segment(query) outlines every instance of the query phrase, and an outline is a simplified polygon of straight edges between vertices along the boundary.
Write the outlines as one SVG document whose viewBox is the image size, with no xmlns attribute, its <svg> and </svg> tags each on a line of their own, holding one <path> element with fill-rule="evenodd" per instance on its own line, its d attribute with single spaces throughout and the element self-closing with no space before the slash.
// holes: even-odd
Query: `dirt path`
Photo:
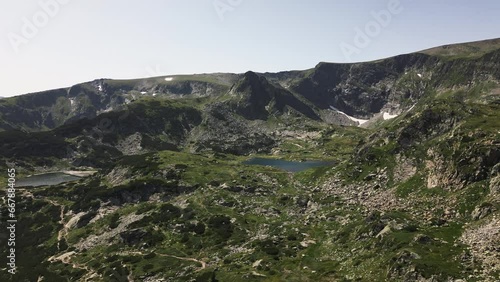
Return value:
<svg viewBox="0 0 500 282">
<path fill-rule="evenodd" d="M 164 256 L 175 258 L 180 260 L 191 261 L 196 262 L 201 264 L 201 268 L 196 271 L 200 271 L 206 268 L 207 265 L 206 262 L 196 259 L 192 258 L 178 257 L 178 256 L 162 254 L 159 254 L 157 255 Z"/>
<path fill-rule="evenodd" d="M 63 227 L 60 231 L 59 229 L 57 240 L 58 240 L 57 245 L 58 250 L 60 251 L 60 243 L 62 238 L 65 237 L 65 231 L 64 216 L 64 212 L 65 208 L 62 204 L 60 207 L 60 219 L 59 223 L 64 226 Z"/>
<path fill-rule="evenodd" d="M 48 259 L 49 262 L 54 262 L 59 261 L 65 264 L 71 265 L 73 269 L 78 269 L 85 270 L 86 274 L 82 277 L 83 281 L 94 281 L 95 276 L 99 276 L 94 270 L 90 269 L 87 265 L 77 263 L 71 261 L 71 257 L 76 253 L 73 251 L 62 254 L 56 257 L 55 255 Z M 58 251 L 60 251 L 60 243 L 62 239 L 66 239 L 68 232 L 69 228 L 80 218 L 83 213 L 79 213 L 73 217 L 65 223 L 64 217 L 65 215 L 65 206 L 53 200 L 47 199 L 45 200 L 55 206 L 60 206 L 60 217 L 59 222 L 63 227 L 59 230 L 57 238 L 58 241 L 57 244 Z"/>
<path fill-rule="evenodd" d="M 73 269 L 78 269 L 85 270 L 86 274 L 82 277 L 83 281 L 94 281 L 95 276 L 96 277 L 102 277 L 93 270 L 86 265 L 77 263 L 71 261 L 71 257 L 75 254 L 77 254 L 73 251 L 70 252 L 67 252 L 62 254 L 58 256 L 53 256 L 48 259 L 49 262 L 53 263 L 57 261 L 59 261 L 65 264 L 71 265 Z"/>
<path fill-rule="evenodd" d="M 47 199 L 45 200 L 47 201 L 53 205 L 56 206 L 60 207 L 60 218 L 58 222 L 58 223 L 62 225 L 64 227 L 60 230 L 59 230 L 57 238 L 57 248 L 59 252 L 60 250 L 60 243 L 62 238 L 65 238 L 65 231 L 67 234 L 67 230 L 65 229 L 64 218 L 64 214 L 65 206 L 60 204 L 53 200 Z"/>
<path fill-rule="evenodd" d="M 55 206 L 59 206 L 60 208 L 60 218 L 58 222 L 58 223 L 62 225 L 62 226 L 61 230 L 59 230 L 57 238 L 58 242 L 57 245 L 58 251 L 62 251 L 60 249 L 60 243 L 62 239 L 66 239 L 69 232 L 68 232 L 71 227 L 77 223 L 81 216 L 82 216 L 86 213 L 85 212 L 81 212 L 71 217 L 66 223 L 64 218 L 65 216 L 65 210 L 66 206 L 60 204 L 53 200 L 47 199 L 45 200 Z"/>
<path fill-rule="evenodd" d="M 66 223 L 64 219 L 65 213 L 65 206 L 60 204 L 53 200 L 47 199 L 52 205 L 60 207 L 60 216 L 59 223 L 64 226 L 59 230 L 57 238 L 58 240 L 57 247 L 60 252 L 60 243 L 62 239 L 66 239 L 69 230 L 73 224 L 77 222 L 80 217 L 86 213 L 79 213 L 75 215 L 70 219 Z M 48 259 L 49 262 L 61 261 L 63 263 L 72 265 L 73 268 L 85 270 L 88 273 L 83 277 L 87 277 L 83 281 L 91 281 L 97 274 L 91 269 L 88 266 L 76 263 L 71 261 L 71 257 L 76 253 L 72 251 L 64 253 L 58 256 L 53 256 Z M 179 256 L 164 254 L 156 254 L 164 257 L 169 257 L 181 260 L 195 262 L 201 265 L 199 269 L 195 271 L 197 272 L 202 270 L 207 267 L 207 263 L 201 260 L 193 258 L 179 257 Z M 126 279 L 130 282 L 134 281 L 132 272 L 133 271 L 129 270 L 129 274 Z M 130 254 L 145 255 L 144 253 L 139 251 L 133 252 L 127 252 L 122 254 Z"/>
<path fill-rule="evenodd" d="M 302 145 L 294 143 L 291 143 L 291 144 L 296 146 L 302 149 L 304 149 L 304 147 Z"/>
<path fill-rule="evenodd" d="M 206 268 L 207 267 L 207 263 L 201 260 L 200 260 L 193 258 L 180 257 L 178 256 L 166 254 L 157 253 L 155 254 L 161 256 L 165 257 L 169 257 L 177 259 L 186 261 L 190 261 L 195 262 L 200 264 L 201 266 L 196 272 L 200 271 Z M 138 251 L 132 251 L 130 252 L 123 252 L 120 254 L 125 255 L 145 255 L 145 253 Z"/>
</svg>

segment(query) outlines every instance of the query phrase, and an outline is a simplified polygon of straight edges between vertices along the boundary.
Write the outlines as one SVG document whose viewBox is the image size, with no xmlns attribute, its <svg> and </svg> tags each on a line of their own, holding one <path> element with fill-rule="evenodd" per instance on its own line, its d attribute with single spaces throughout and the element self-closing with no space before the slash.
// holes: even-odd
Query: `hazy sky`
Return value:
<svg viewBox="0 0 500 282">
<path fill-rule="evenodd" d="M 99 78 L 131 78 L 178 74 L 214 72 L 243 72 L 250 70 L 261 72 L 312 68 L 320 61 L 339 62 L 366 61 L 424 49 L 444 44 L 500 37 L 500 1 L 496 0 L 312 0 L 144 0 L 140 1 L 110 0 L 23 0 L 23 1 L 0 1 L 0 69 L 1 85 L 0 96 L 9 96 L 67 86 Z"/>
</svg>

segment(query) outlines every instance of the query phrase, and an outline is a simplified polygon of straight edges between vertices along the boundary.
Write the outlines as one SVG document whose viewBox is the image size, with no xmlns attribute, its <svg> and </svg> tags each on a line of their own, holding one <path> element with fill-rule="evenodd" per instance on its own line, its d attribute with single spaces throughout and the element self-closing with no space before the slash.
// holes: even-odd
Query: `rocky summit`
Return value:
<svg viewBox="0 0 500 282">
<path fill-rule="evenodd" d="M 0 165 L 3 171 L 14 168 L 17 180 L 26 179 L 38 185 L 16 187 L 17 234 L 16 241 L 17 275 L 0 272 L 0 281 L 389 281 L 500 281 L 500 39 L 439 47 L 371 62 L 349 64 L 321 63 L 308 70 L 266 73 L 177 75 L 130 80 L 99 79 L 65 88 L 0 99 Z M 280 167 L 244 163 L 253 158 L 281 159 L 304 165 L 310 160 L 325 161 L 322 165 L 292 173 Z M 48 183 L 50 171 L 71 174 L 74 178 Z M 8 248 L 0 248 L 3 265 L 7 264 Z M 5 173 L 0 178 L 5 185 L 10 177 Z M 2 208 L 2 218 L 8 218 L 8 209 Z"/>
</svg>

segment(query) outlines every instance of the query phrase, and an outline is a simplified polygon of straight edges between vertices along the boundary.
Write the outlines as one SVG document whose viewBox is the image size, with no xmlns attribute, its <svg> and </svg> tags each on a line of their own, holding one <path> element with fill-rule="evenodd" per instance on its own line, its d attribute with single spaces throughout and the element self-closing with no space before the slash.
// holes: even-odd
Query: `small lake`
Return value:
<svg viewBox="0 0 500 282">
<path fill-rule="evenodd" d="M 242 163 L 244 164 L 251 165 L 256 165 L 269 166 L 281 169 L 290 172 L 298 172 L 312 168 L 326 166 L 335 164 L 334 162 L 324 161 L 290 161 L 275 159 L 259 158 L 253 158 Z"/>
<path fill-rule="evenodd" d="M 75 181 L 81 179 L 81 177 L 75 176 L 60 172 L 55 172 L 51 173 L 48 173 L 30 176 L 25 178 L 20 179 L 16 181 L 16 187 L 35 187 L 40 186 L 55 185 L 68 182 Z"/>
</svg>

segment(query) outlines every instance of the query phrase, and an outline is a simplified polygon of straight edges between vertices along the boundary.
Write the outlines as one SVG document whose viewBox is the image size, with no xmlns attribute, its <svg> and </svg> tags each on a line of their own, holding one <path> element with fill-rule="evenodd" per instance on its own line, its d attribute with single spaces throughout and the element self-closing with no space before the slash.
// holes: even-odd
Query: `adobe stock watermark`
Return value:
<svg viewBox="0 0 500 282">
<path fill-rule="evenodd" d="M 353 54 L 360 54 L 363 49 L 367 48 L 375 37 L 379 36 L 383 29 L 388 27 L 392 21 L 394 17 L 402 12 L 403 8 L 400 0 L 390 0 L 387 5 L 386 9 L 381 10 L 377 12 L 375 11 L 371 11 L 372 20 L 366 23 L 363 29 L 357 27 L 353 30 L 355 30 L 355 35 L 352 44 L 344 42 L 340 43 L 340 48 L 345 58 L 350 62 Z"/>
<path fill-rule="evenodd" d="M 50 20 L 57 16 L 61 10 L 62 6 L 66 5 L 72 0 L 39 0 L 38 4 L 40 8 L 30 17 L 23 17 L 20 32 L 9 32 L 7 36 L 12 47 L 15 52 L 19 53 L 21 45 L 26 45 L 34 38 L 39 34 L 40 30 L 47 26 L 49 24 Z"/>
<path fill-rule="evenodd" d="M 213 2 L 213 6 L 218 16 L 221 21 L 224 21 L 225 17 L 225 13 L 232 12 L 239 6 L 243 3 L 243 0 L 214 0 Z"/>
<path fill-rule="evenodd" d="M 158 64 L 154 66 L 156 67 L 150 66 L 146 67 L 145 70 L 148 76 L 151 77 L 156 77 L 163 76 L 165 73 L 162 69 L 160 65 Z"/>
</svg>

